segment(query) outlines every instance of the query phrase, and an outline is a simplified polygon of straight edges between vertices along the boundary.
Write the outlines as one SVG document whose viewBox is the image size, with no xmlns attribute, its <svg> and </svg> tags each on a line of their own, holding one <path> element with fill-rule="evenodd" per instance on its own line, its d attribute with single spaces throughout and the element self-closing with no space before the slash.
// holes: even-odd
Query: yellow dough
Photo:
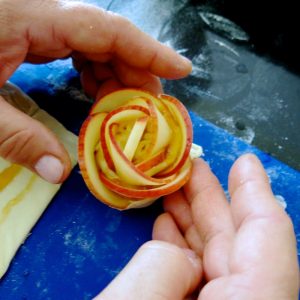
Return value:
<svg viewBox="0 0 300 300">
<path fill-rule="evenodd" d="M 8 268 L 11 261 L 19 247 L 24 242 L 30 231 L 50 202 L 53 197 L 59 189 L 60 185 L 51 184 L 45 181 L 25 168 L 10 163 L 0 157 L 0 279 Z M 11 84 L 6 84 L 0 91 L 0 95 L 13 105 L 44 124 L 54 132 L 69 152 L 73 166 L 76 164 L 77 156 L 77 136 L 67 130 L 55 119 L 46 112 L 38 107 L 36 103 L 16 87 Z"/>
</svg>

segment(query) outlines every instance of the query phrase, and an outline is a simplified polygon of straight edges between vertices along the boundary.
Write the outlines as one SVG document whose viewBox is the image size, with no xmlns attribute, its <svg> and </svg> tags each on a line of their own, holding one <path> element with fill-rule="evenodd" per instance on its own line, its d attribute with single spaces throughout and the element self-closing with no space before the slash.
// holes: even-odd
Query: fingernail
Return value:
<svg viewBox="0 0 300 300">
<path fill-rule="evenodd" d="M 197 255 L 193 250 L 189 249 L 183 249 L 184 252 L 189 260 L 196 269 L 199 269 L 200 261 L 199 257 Z"/>
<path fill-rule="evenodd" d="M 244 174 L 249 174 L 254 170 L 256 170 L 258 164 L 259 165 L 260 165 L 260 161 L 259 160 L 254 154 L 249 153 L 247 154 L 246 154 L 242 157 L 243 159 L 241 167 L 241 171 L 242 170 Z"/>
<path fill-rule="evenodd" d="M 35 166 L 36 171 L 42 178 L 51 183 L 58 183 L 62 177 L 64 172 L 64 167 L 60 160 L 53 156 L 50 155 L 46 155 L 41 158 L 38 161 Z"/>
</svg>

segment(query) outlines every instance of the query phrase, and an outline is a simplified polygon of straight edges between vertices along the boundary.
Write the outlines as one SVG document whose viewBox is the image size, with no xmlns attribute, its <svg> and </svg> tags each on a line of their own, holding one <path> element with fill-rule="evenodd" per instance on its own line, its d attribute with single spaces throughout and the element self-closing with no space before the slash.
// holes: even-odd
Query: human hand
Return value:
<svg viewBox="0 0 300 300">
<path fill-rule="evenodd" d="M 156 93 L 161 92 L 161 84 L 157 76 L 172 79 L 180 78 L 187 75 L 191 69 L 191 63 L 172 50 L 156 41 L 140 31 L 127 20 L 115 14 L 107 12 L 94 6 L 81 3 L 77 1 L 42 0 L 0 0 L 0 87 L 5 83 L 22 62 L 43 63 L 57 59 L 72 56 L 76 68 L 80 71 L 83 87 L 90 96 L 97 97 L 124 86 L 138 87 Z M 71 165 L 67 152 L 52 133 L 36 121 L 21 113 L 11 106 L 0 96 L 0 156 L 13 162 L 21 164 L 36 172 L 47 180 L 55 183 L 63 181 L 70 171 Z"/>
<path fill-rule="evenodd" d="M 157 219 L 153 232 L 153 238 L 169 242 L 183 248 L 191 247 L 201 258 L 204 278 L 198 300 L 231 299 L 255 300 L 253 299 L 270 300 L 298 299 L 299 275 L 295 237 L 291 221 L 283 209 L 277 204 L 270 188 L 268 178 L 262 166 L 256 157 L 252 155 L 246 155 L 237 160 L 230 172 L 229 179 L 229 190 L 231 197 L 231 204 L 227 202 L 221 186 L 206 164 L 200 159 L 194 161 L 194 168 L 192 178 L 184 189 L 166 197 L 164 204 L 166 212 Z M 180 277 L 184 278 L 187 274 L 183 272 Z M 171 299 L 183 299 L 179 296 Z"/>
<path fill-rule="evenodd" d="M 171 300 L 182 299 L 188 294 L 195 290 L 202 276 L 201 261 L 193 251 L 189 249 L 183 249 L 172 244 L 160 241 L 150 241 L 141 246 L 134 256 L 126 266 L 118 275 L 94 300 L 116 300 Z"/>
</svg>

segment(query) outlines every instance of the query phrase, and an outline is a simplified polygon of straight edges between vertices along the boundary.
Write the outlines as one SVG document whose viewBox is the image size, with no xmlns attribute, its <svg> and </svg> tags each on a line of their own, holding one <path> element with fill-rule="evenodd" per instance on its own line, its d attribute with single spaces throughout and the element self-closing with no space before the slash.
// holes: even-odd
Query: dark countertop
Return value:
<svg viewBox="0 0 300 300">
<path fill-rule="evenodd" d="M 300 48 L 297 44 L 295 31 L 297 27 L 296 6 L 292 1 L 287 1 L 284 5 L 274 4 L 264 7 L 257 1 L 222 1 L 152 0 L 100 1 L 90 0 L 90 2 L 126 16 L 140 28 L 161 41 L 171 46 L 191 59 L 194 67 L 191 75 L 184 80 L 164 82 L 165 91 L 179 98 L 191 109 L 207 120 L 221 127 L 300 171 L 300 73 Z"/>
</svg>

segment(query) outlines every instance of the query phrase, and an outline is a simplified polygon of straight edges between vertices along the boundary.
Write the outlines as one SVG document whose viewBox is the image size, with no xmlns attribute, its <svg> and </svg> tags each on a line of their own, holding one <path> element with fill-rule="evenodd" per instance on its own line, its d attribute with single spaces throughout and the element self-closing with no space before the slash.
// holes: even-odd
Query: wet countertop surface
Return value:
<svg viewBox="0 0 300 300">
<path fill-rule="evenodd" d="M 188 108 L 208 120 L 293 167 L 300 170 L 300 62 L 299 56 L 300 48 L 297 42 L 297 27 L 296 4 L 289 0 L 283 4 L 274 4 L 263 7 L 259 1 L 218 1 L 154 0 L 150 1 L 134 0 L 94 1 L 90 2 L 126 16 L 140 28 L 152 36 L 169 45 L 193 61 L 193 73 L 184 80 L 164 82 L 165 92 L 176 96 L 184 102 Z"/>
</svg>

